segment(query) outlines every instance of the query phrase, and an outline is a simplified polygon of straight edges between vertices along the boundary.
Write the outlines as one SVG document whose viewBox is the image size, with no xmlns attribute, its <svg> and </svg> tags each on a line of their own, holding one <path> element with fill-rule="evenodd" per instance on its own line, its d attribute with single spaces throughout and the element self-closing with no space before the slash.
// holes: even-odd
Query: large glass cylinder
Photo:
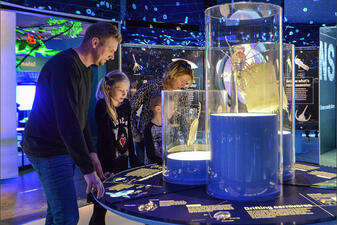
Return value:
<svg viewBox="0 0 337 225">
<path fill-rule="evenodd" d="M 282 98 L 287 98 L 283 89 L 282 71 L 283 67 L 282 50 L 282 30 L 281 19 L 282 11 L 280 7 L 272 4 L 244 2 L 218 5 L 207 9 L 205 13 L 206 33 L 206 80 L 208 84 L 206 88 L 207 93 L 216 90 L 227 90 L 226 113 L 220 113 L 211 110 L 219 107 L 213 106 L 207 109 L 210 116 L 210 127 L 209 142 L 211 153 L 207 189 L 208 194 L 215 197 L 226 199 L 249 201 L 270 199 L 280 196 L 280 176 L 282 149 L 282 139 L 278 132 L 283 132 L 282 127 L 283 108 L 287 108 L 287 104 L 282 104 Z"/>
<path fill-rule="evenodd" d="M 172 91 L 162 91 L 162 124 L 163 162 L 163 177 L 165 181 L 172 183 L 190 185 L 195 185 L 206 184 L 207 178 L 207 167 L 210 154 L 207 149 L 205 133 L 205 118 L 206 92 L 201 90 L 176 90 Z"/>
</svg>

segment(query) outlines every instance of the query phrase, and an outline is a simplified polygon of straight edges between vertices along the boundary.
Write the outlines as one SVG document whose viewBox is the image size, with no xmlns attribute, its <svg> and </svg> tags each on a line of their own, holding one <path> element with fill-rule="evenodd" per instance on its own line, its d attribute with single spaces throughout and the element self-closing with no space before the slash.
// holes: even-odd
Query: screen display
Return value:
<svg viewBox="0 0 337 225">
<path fill-rule="evenodd" d="M 31 110 L 32 108 L 33 103 L 35 95 L 36 87 L 36 85 L 35 84 L 31 84 L 21 85 L 21 84 L 16 86 L 16 101 L 18 105 L 18 109 L 22 111 L 27 110 Z"/>
</svg>

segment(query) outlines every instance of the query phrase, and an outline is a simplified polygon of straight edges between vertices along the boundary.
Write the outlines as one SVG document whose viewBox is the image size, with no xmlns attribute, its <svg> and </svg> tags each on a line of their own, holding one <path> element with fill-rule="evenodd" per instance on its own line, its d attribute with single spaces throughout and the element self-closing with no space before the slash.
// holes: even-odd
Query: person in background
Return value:
<svg viewBox="0 0 337 225">
<path fill-rule="evenodd" d="M 95 117 L 97 125 L 97 152 L 105 177 L 109 177 L 111 175 L 122 171 L 128 169 L 129 160 L 131 167 L 137 167 L 137 159 L 135 155 L 132 135 L 131 131 L 130 114 L 131 110 L 129 100 L 126 98 L 130 87 L 130 82 L 127 76 L 122 71 L 113 71 L 108 73 L 105 77 L 100 80 L 96 93 L 97 102 L 95 109 Z M 105 225 L 105 215 L 107 210 L 93 199 L 94 203 L 93 213 L 89 225 Z"/>
<path fill-rule="evenodd" d="M 150 122 L 153 117 L 152 110 L 150 106 L 150 100 L 153 95 L 160 94 L 162 90 L 177 90 L 182 89 L 191 85 L 193 81 L 194 77 L 194 72 L 188 62 L 184 60 L 178 60 L 169 64 L 166 69 L 162 78 L 151 80 L 141 86 L 132 97 L 130 100 L 131 106 L 131 117 L 132 133 L 133 133 L 138 161 L 140 165 L 143 165 L 145 156 L 144 153 L 144 133 L 146 125 Z M 137 117 L 137 111 L 142 105 L 142 109 L 139 117 Z"/>
<path fill-rule="evenodd" d="M 149 159 L 150 163 L 155 163 L 159 165 L 162 165 L 162 114 L 161 99 L 161 95 L 159 94 L 155 94 L 157 95 L 151 97 L 150 104 L 153 113 L 153 117 L 152 119 L 148 124 L 145 129 L 144 136 L 144 141 L 146 154 L 148 159 Z"/>
<path fill-rule="evenodd" d="M 35 98 L 28 122 L 25 128 L 22 144 L 25 152 L 33 167 L 37 172 L 41 181 L 48 204 L 46 219 L 46 224 L 77 224 L 79 216 L 76 193 L 73 178 L 76 164 L 83 174 L 87 184 L 86 193 L 96 193 L 97 198 L 101 198 L 104 193 L 104 188 L 100 178 L 105 178 L 92 142 L 88 118 L 88 110 L 93 77 L 91 65 L 103 66 L 107 60 L 112 60 L 122 38 L 118 28 L 109 22 L 98 22 L 88 27 L 85 33 L 82 43 L 76 48 L 70 48 L 54 56 L 43 66 L 37 82 Z"/>
</svg>

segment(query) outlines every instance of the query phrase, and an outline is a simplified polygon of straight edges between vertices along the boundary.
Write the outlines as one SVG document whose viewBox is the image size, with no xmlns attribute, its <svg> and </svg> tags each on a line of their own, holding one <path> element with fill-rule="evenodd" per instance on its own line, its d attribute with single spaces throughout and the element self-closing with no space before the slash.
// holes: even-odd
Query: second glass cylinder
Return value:
<svg viewBox="0 0 337 225">
<path fill-rule="evenodd" d="M 172 183 L 190 185 L 195 185 L 206 184 L 207 178 L 207 167 L 210 156 L 206 143 L 205 130 L 205 110 L 206 92 L 197 90 L 190 91 L 176 90 L 174 91 L 162 91 L 162 107 L 163 135 L 162 139 L 163 143 L 163 177 L 165 181 Z"/>
</svg>

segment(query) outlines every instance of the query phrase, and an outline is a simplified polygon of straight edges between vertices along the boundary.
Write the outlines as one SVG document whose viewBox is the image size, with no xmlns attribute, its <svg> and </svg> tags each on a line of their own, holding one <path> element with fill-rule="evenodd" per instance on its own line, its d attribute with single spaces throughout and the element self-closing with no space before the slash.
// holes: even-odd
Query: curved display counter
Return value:
<svg viewBox="0 0 337 225">
<path fill-rule="evenodd" d="M 265 201 L 239 202 L 240 201 L 222 200 L 210 197 L 206 192 L 206 186 L 180 185 L 167 183 L 163 180 L 161 167 L 156 165 L 148 165 L 121 172 L 109 178 L 104 182 L 105 190 L 104 197 L 99 201 L 104 207 L 113 212 L 129 219 L 148 224 L 260 224 L 336 224 L 337 205 L 336 194 L 336 169 L 307 164 L 297 164 L 295 166 L 295 178 L 286 182 L 282 185 L 281 196 L 276 199 Z"/>
</svg>

